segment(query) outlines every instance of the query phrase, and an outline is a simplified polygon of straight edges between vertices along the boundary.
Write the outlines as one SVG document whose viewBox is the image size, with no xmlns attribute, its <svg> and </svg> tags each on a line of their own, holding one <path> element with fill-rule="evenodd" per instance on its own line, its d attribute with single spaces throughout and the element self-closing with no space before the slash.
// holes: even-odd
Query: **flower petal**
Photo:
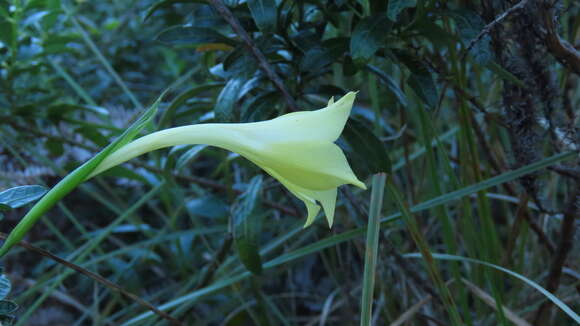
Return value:
<svg viewBox="0 0 580 326">
<path fill-rule="evenodd" d="M 337 194 L 337 188 L 324 191 L 318 191 L 318 200 L 321 204 L 325 213 L 329 228 L 331 228 L 333 224 L 334 218 L 335 209 Z"/>
<path fill-rule="evenodd" d="M 317 214 L 321 207 L 316 203 L 319 202 L 322 204 L 330 228 L 331 227 L 334 219 L 334 215 L 337 193 L 337 187 L 324 190 L 312 190 L 301 187 L 293 183 L 280 175 L 275 171 L 268 168 L 264 168 L 265 171 L 281 183 L 294 195 L 303 201 L 307 208 L 308 214 L 304 227 L 310 226 L 314 221 Z"/>
<path fill-rule="evenodd" d="M 237 127 L 244 131 L 248 136 L 255 134 L 254 144 L 259 145 L 264 143 L 264 139 L 274 142 L 281 143 L 306 142 L 332 142 L 336 141 L 342 132 L 349 116 L 356 96 L 356 92 L 350 92 L 336 102 L 330 101 L 328 106 L 319 110 L 298 112 L 289 113 L 271 120 L 252 123 L 240 124 Z"/>
<path fill-rule="evenodd" d="M 269 167 L 293 183 L 312 190 L 323 190 L 337 187 L 344 184 L 351 184 L 366 189 L 366 187 L 353 173 L 343 152 L 336 144 L 328 142 L 324 143 L 309 143 L 272 144 L 272 146 L 259 153 L 246 153 L 246 157 L 261 167 Z"/>
</svg>

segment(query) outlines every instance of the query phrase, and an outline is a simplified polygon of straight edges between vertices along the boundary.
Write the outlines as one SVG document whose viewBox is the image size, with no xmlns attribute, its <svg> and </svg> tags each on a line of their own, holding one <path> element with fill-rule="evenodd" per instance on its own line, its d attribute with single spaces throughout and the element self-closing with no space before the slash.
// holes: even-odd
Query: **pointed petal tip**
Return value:
<svg viewBox="0 0 580 326">
<path fill-rule="evenodd" d="M 333 222 L 333 220 L 327 219 L 329 230 L 333 229 L 332 228 Z"/>
<path fill-rule="evenodd" d="M 360 188 L 364 190 L 366 190 L 368 189 L 365 183 L 357 179 L 353 181 L 350 184 Z"/>
</svg>

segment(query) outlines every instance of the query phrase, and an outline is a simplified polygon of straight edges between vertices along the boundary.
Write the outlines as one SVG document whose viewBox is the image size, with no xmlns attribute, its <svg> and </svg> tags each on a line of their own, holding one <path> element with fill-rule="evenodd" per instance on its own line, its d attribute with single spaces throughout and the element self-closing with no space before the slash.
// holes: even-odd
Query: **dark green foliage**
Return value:
<svg viewBox="0 0 580 326">
<path fill-rule="evenodd" d="M 517 323 L 488 303 L 490 297 L 529 323 L 548 296 L 527 285 L 557 286 L 548 290 L 577 312 L 578 240 L 561 237 L 566 213 L 577 185 L 577 119 L 580 101 L 578 76 L 554 59 L 541 38 L 546 29 L 534 4 L 506 18 L 465 52 L 486 25 L 517 2 L 509 1 L 313 0 L 309 1 L 272 0 L 222 1 L 249 38 L 243 38 L 208 0 L 134 0 L 124 1 L 0 0 L 0 192 L 1 232 L 8 233 L 45 192 L 124 133 L 150 103 L 166 90 L 156 113 L 139 122 L 129 138 L 172 127 L 200 123 L 243 123 L 267 120 L 295 110 L 316 110 L 349 91 L 358 91 L 352 114 L 338 142 L 356 175 L 368 185 L 372 173 L 388 172 L 388 183 L 401 194 L 396 207 L 385 200 L 380 227 L 374 300 L 370 300 L 378 324 L 389 324 L 404 315 L 409 325 L 453 324 L 449 314 L 458 313 L 464 325 Z M 370 193 L 348 185 L 339 187 L 334 226 L 330 231 L 320 217 L 310 228 L 302 228 L 307 213 L 303 203 L 250 161 L 219 148 L 202 145 L 186 145 L 145 154 L 82 184 L 43 215 L 24 240 L 120 285 L 188 325 L 237 325 L 358 324 L 365 248 L 364 238 Z M 86 276 L 19 246 L 2 259 L 8 271 L 0 277 L 0 323 L 9 324 L 16 316 L 24 326 L 61 310 L 79 325 L 107 324 L 164 325 L 154 313 Z M 576 45 L 580 9 L 569 1 L 556 1 L 554 24 L 561 38 Z M 435 263 L 429 258 L 417 263 L 409 259 L 416 252 L 457 255 L 492 263 L 523 275 L 526 281 L 501 277 L 467 260 Z M 555 305 L 546 313 L 547 325 L 566 325 L 573 320 Z M 433 298 L 422 303 L 423 314 L 404 314 L 429 295 Z M 462 279 L 478 286 L 487 296 L 473 290 Z M 440 301 L 449 290 L 454 303 Z M 23 307 L 5 300 L 7 293 Z M 402 209 L 406 223 L 397 223 Z M 553 262 L 564 256 L 562 268 Z M 563 255 L 566 242 L 573 247 Z"/>
<path fill-rule="evenodd" d="M 252 17 L 259 29 L 263 32 L 273 32 L 277 27 L 277 8 L 275 0 L 248 0 L 247 3 L 251 13 Z"/>
<path fill-rule="evenodd" d="M 262 219 L 265 215 L 261 210 L 262 176 L 256 176 L 250 180 L 246 190 L 241 194 L 233 205 L 232 211 L 233 231 L 235 246 L 240 260 L 248 270 L 255 274 L 261 274 L 262 270 L 262 264 L 259 252 L 260 246 L 260 236 L 262 232 Z"/>
<path fill-rule="evenodd" d="M 383 13 L 364 18 L 358 22 L 352 34 L 350 45 L 351 54 L 355 63 L 365 63 L 376 53 L 378 49 L 384 46 L 384 41 L 389 33 L 392 23 L 384 13 Z"/>
<path fill-rule="evenodd" d="M 347 124 L 343 133 L 343 137 L 348 144 L 348 156 L 351 160 L 352 167 L 358 176 L 365 178 L 373 174 L 384 172 L 385 173 L 391 173 L 391 163 L 388 154 L 387 146 L 379 138 L 375 136 L 370 128 L 358 119 L 351 119 Z"/>
<path fill-rule="evenodd" d="M 19 307 L 16 303 L 5 299 L 11 291 L 12 287 L 10 280 L 6 276 L 3 272 L 3 268 L 0 267 L 0 322 L 4 325 L 13 325 L 15 318 L 15 314 Z"/>
</svg>

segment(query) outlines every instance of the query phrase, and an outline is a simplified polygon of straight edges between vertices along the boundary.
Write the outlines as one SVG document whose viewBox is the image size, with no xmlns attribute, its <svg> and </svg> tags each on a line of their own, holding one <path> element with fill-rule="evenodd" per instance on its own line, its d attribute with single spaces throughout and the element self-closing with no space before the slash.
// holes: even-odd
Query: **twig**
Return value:
<svg viewBox="0 0 580 326">
<path fill-rule="evenodd" d="M 563 267 L 567 257 L 572 248 L 575 229 L 574 223 L 580 214 L 580 184 L 576 183 L 575 182 L 576 188 L 564 212 L 564 216 L 561 227 L 558 247 L 551 265 L 546 288 L 548 292 L 555 292 L 559 287 Z M 538 310 L 534 321 L 534 325 L 546 325 L 547 312 L 551 308 L 553 304 L 547 301 L 542 304 Z"/>
<path fill-rule="evenodd" d="M 574 48 L 574 46 L 559 36 L 555 22 L 556 16 L 553 9 L 554 5 L 544 1 L 543 6 L 540 10 L 542 17 L 545 30 L 544 41 L 549 51 L 562 65 L 579 75 L 580 75 L 580 52 Z"/>
<path fill-rule="evenodd" d="M 54 261 L 64 266 L 74 270 L 113 290 L 117 291 L 134 301 L 145 308 L 153 312 L 162 318 L 166 319 L 173 325 L 183 325 L 182 323 L 168 314 L 158 309 L 149 303 L 140 298 L 136 295 L 124 289 L 118 285 L 93 272 L 87 270 L 71 262 L 57 256 L 46 250 L 37 247 L 24 241 L 20 241 L 17 245 Z M 0 232 L 0 238 L 4 239 L 8 238 L 6 234 Z"/>
<path fill-rule="evenodd" d="M 250 51 L 258 63 L 259 67 L 265 72 L 267 77 L 270 79 L 283 95 L 286 101 L 288 106 L 291 111 L 297 111 L 298 109 L 296 104 L 293 98 L 290 94 L 277 74 L 267 61 L 262 53 L 236 18 L 232 13 L 225 5 L 222 0 L 207 0 L 232 28 L 237 35 L 241 38 L 244 44 Z"/>
<path fill-rule="evenodd" d="M 478 42 L 487 34 L 498 24 L 511 15 L 517 11 L 523 9 L 529 0 L 523 0 L 518 3 L 498 16 L 491 22 L 485 26 L 477 36 L 472 40 L 471 40 L 469 44 L 463 53 L 461 57 L 462 62 L 473 47 Z"/>
</svg>

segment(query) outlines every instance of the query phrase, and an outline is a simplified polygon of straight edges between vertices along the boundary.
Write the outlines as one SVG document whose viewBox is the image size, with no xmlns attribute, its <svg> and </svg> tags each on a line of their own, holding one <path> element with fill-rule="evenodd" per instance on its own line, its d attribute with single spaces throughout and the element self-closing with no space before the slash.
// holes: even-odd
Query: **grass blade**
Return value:
<svg viewBox="0 0 580 326">
<path fill-rule="evenodd" d="M 378 173 L 373 176 L 372 181 L 372 190 L 370 202 L 370 208 L 367 232 L 365 259 L 361 304 L 361 320 L 360 325 L 365 326 L 371 326 L 372 312 L 373 296 L 375 280 L 375 272 L 378 253 L 378 245 L 380 226 L 380 213 L 382 208 L 386 175 L 385 173 Z"/>
<path fill-rule="evenodd" d="M 473 263 L 489 267 L 503 272 L 524 282 L 537 290 L 544 295 L 577 323 L 580 324 L 580 316 L 567 305 L 554 295 L 533 281 L 526 277 L 513 271 L 497 265 L 483 261 L 471 258 L 456 255 L 442 254 L 432 254 L 434 258 L 439 260 L 458 261 Z M 402 255 L 407 258 L 422 258 L 418 252 Z"/>
</svg>

